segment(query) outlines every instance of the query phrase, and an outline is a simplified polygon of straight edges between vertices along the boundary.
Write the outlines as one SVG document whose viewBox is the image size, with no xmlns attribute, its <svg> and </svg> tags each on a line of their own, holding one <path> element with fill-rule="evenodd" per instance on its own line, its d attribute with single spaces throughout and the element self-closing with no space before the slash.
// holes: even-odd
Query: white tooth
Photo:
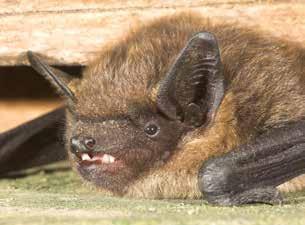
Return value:
<svg viewBox="0 0 305 225">
<path fill-rule="evenodd" d="M 91 159 L 89 155 L 87 153 L 83 153 L 81 156 L 82 160 L 90 160 Z"/>
<path fill-rule="evenodd" d="M 110 163 L 112 163 L 116 160 L 115 159 L 113 156 L 109 155 L 109 159 Z"/>
<path fill-rule="evenodd" d="M 102 158 L 102 162 L 105 163 L 110 164 L 108 163 L 113 163 L 115 160 L 116 159 L 112 156 L 107 154 L 104 154 Z"/>
<path fill-rule="evenodd" d="M 110 163 L 109 156 L 110 155 L 104 154 L 102 160 L 102 162 L 107 164 Z"/>
</svg>

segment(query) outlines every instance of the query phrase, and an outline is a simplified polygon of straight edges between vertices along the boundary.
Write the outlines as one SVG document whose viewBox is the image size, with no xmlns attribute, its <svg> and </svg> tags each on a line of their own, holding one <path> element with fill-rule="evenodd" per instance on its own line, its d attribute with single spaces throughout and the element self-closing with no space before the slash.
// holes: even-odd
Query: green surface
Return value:
<svg viewBox="0 0 305 225">
<path fill-rule="evenodd" d="M 305 224 L 305 192 L 300 192 L 295 194 L 291 194 L 286 197 L 291 203 L 280 206 L 255 205 L 240 207 L 216 207 L 207 205 L 205 201 L 161 200 L 135 200 L 119 198 L 107 197 L 87 186 L 82 184 L 79 178 L 63 164 L 57 165 L 43 169 L 30 170 L 25 174 L 21 174 L 19 178 L 9 178 L 0 180 L 0 224 L 16 225 L 17 224 L 30 225 L 41 224 L 113 224 L 141 224 L 145 225 L 152 224 L 206 224 L 210 225 L 217 224 L 281 224 L 285 225 L 290 224 Z"/>
</svg>

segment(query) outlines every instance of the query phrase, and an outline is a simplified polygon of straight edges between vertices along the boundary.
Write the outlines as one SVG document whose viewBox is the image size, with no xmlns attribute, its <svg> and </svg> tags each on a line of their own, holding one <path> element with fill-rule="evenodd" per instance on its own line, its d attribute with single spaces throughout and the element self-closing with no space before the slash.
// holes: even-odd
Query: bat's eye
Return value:
<svg viewBox="0 0 305 225">
<path fill-rule="evenodd" d="M 92 138 L 86 138 L 84 141 L 84 143 L 87 149 L 93 149 L 95 147 L 96 141 Z"/>
<path fill-rule="evenodd" d="M 158 134 L 159 130 L 159 127 L 155 124 L 149 123 L 145 126 L 144 130 L 147 135 L 153 137 L 151 136 L 156 136 Z"/>
</svg>

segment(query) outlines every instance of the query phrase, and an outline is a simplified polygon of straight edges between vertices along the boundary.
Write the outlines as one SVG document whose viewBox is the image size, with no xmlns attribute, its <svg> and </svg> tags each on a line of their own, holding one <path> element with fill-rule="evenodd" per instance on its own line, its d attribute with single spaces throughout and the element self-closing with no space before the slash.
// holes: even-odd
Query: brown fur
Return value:
<svg viewBox="0 0 305 225">
<path fill-rule="evenodd" d="M 155 107 L 155 98 L 159 82 L 165 75 L 174 60 L 187 41 L 196 33 L 200 31 L 208 31 L 216 35 L 219 43 L 227 87 L 224 99 L 214 120 L 207 127 L 190 132 L 179 141 L 177 148 L 171 158 L 164 165 L 152 168 L 144 173 L 127 188 L 126 196 L 133 197 L 166 198 L 197 198 L 201 196 L 197 186 L 197 172 L 203 161 L 212 156 L 222 154 L 272 128 L 281 126 L 287 122 L 303 119 L 305 115 L 305 73 L 305 50 L 293 42 L 287 42 L 277 39 L 254 28 L 247 28 L 225 22 L 213 24 L 206 18 L 190 13 L 183 13 L 175 16 L 161 18 L 133 30 L 121 41 L 110 46 L 102 52 L 101 57 L 94 62 L 85 72 L 82 80 L 73 81 L 69 86 L 73 89 L 78 100 L 75 107 L 77 114 L 92 117 L 104 117 L 123 114 L 130 110 L 130 102 L 134 102 Z M 304 181 L 294 186 L 305 187 Z M 286 190 L 294 188 L 286 186 Z"/>
</svg>

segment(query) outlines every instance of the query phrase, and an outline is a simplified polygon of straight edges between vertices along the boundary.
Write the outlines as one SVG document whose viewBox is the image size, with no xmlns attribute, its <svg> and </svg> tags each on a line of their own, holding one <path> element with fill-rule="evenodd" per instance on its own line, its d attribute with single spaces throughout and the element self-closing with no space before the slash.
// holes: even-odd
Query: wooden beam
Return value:
<svg viewBox="0 0 305 225">
<path fill-rule="evenodd" d="M 287 1 L 283 3 L 256 3 L 259 1 L 235 0 L 219 0 L 213 1 L 191 0 L 133 0 L 123 1 L 109 0 L 105 1 L 91 0 L 77 0 L 73 1 L 67 0 L 50 0 L 46 1 L 34 0 L 5 0 L 0 2 L 0 66 L 22 65 L 27 64 L 24 53 L 28 50 L 39 52 L 49 57 L 49 63 L 71 65 L 79 64 L 86 65 L 107 43 L 118 40 L 129 30 L 131 26 L 137 25 L 164 15 L 168 15 L 185 10 L 193 10 L 214 19 L 227 19 L 251 25 L 257 25 L 264 30 L 286 39 L 291 39 L 304 43 L 305 37 L 305 4 L 297 1 Z"/>
<path fill-rule="evenodd" d="M 49 0 L 45 1 L 37 0 L 5 0 L 0 3 L 0 14 L 30 14 L 40 12 L 54 12 L 52 13 L 67 11 L 97 12 L 106 11 L 129 10 L 134 9 L 169 8 L 194 7 L 198 7 L 210 5 L 214 5 L 248 4 L 262 2 L 267 2 L 269 1 L 249 0 L 102 0 L 73 0 L 75 1 L 67 0 Z"/>
</svg>

